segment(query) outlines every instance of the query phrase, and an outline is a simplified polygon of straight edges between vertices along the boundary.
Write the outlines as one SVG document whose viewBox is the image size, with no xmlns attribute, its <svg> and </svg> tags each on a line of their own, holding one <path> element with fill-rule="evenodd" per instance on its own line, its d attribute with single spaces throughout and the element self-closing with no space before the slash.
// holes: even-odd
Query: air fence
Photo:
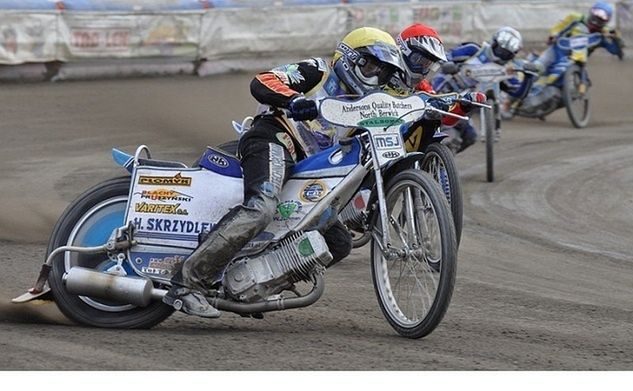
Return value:
<svg viewBox="0 0 633 391">
<path fill-rule="evenodd" d="M 329 56 L 342 36 L 356 27 L 371 26 L 396 34 L 404 27 L 414 22 L 422 22 L 437 28 L 448 47 L 466 41 L 480 42 L 486 39 L 500 26 L 509 25 L 521 30 L 527 47 L 541 46 L 546 39 L 548 28 L 571 11 L 587 12 L 592 1 L 440 1 L 304 0 L 64 0 L 0 0 L 0 80 L 60 80 L 77 78 L 110 77 L 183 73 L 205 75 L 238 70 L 257 70 L 308 56 Z M 626 41 L 633 42 L 633 0 L 617 2 L 615 24 L 620 28 Z"/>
</svg>

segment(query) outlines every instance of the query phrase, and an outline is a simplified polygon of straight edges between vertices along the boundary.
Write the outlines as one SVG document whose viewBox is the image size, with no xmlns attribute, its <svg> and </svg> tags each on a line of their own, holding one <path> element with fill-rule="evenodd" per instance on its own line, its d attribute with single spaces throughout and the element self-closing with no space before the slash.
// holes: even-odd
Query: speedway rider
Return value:
<svg viewBox="0 0 633 391">
<path fill-rule="evenodd" d="M 442 72 L 453 73 L 457 71 L 457 64 L 474 61 L 481 64 L 492 63 L 503 65 L 510 63 L 522 67 L 526 70 L 536 70 L 535 66 L 528 62 L 513 60 L 522 47 L 522 36 L 515 28 L 504 26 L 496 31 L 489 42 L 485 42 L 481 45 L 471 42 L 462 44 L 450 50 L 447 56 L 449 62 L 442 65 Z M 477 141 L 477 133 L 470 121 L 459 120 L 452 128 L 458 133 L 458 138 L 452 141 L 451 146 L 458 154 Z M 525 75 L 522 81 L 517 76 L 501 82 L 501 89 L 513 97 L 523 96 L 531 84 L 531 76 Z M 439 72 L 432 81 L 433 87 L 440 90 L 439 92 L 453 92 L 445 89 L 451 86 L 445 82 L 446 76 Z M 475 87 L 475 85 L 465 87 Z"/>
<path fill-rule="evenodd" d="M 321 58 L 313 58 L 275 68 L 257 75 L 251 82 L 251 94 L 261 103 L 270 108 L 256 116 L 250 129 L 241 136 L 238 148 L 244 179 L 244 203 L 230 210 L 213 228 L 207 237 L 185 261 L 181 269 L 172 279 L 172 287 L 162 301 L 189 314 L 207 317 L 218 317 L 221 313 L 206 301 L 204 293 L 221 279 L 224 269 L 239 250 L 269 225 L 276 210 L 280 193 L 293 165 L 300 160 L 332 145 L 350 130 L 334 127 L 320 118 L 315 99 L 329 96 L 350 95 L 362 96 L 373 90 L 380 89 L 398 72 L 403 72 L 402 60 L 396 43 L 388 33 L 374 28 L 364 27 L 350 32 L 337 46 L 331 65 Z M 351 236 L 341 223 L 337 223 L 326 232 L 324 236 L 335 262 L 347 256 L 351 250 Z M 288 116 L 280 109 L 288 110 Z"/>
<path fill-rule="evenodd" d="M 415 23 L 403 29 L 397 37 L 396 41 L 403 55 L 406 72 L 402 80 L 397 79 L 392 81 L 392 88 L 397 91 L 406 90 L 400 93 L 415 91 L 435 95 L 436 93 L 431 84 L 426 78 L 431 71 L 436 71 L 439 67 L 439 63 L 447 61 L 444 45 L 437 31 L 431 27 L 420 23 Z M 478 92 L 469 92 L 464 94 L 460 103 L 454 104 L 447 104 L 442 99 L 430 98 L 426 101 L 438 109 L 460 115 L 467 115 L 474 107 L 466 101 L 472 101 L 482 103 L 486 100 L 485 94 Z M 415 137 L 418 124 L 423 129 L 434 129 L 439 126 L 438 119 L 428 114 L 422 121 L 409 127 L 408 131 L 405 135 L 405 143 L 408 151 L 418 150 L 422 136 Z M 441 119 L 441 125 L 452 127 L 457 124 L 458 119 L 444 115 Z"/>
<path fill-rule="evenodd" d="M 542 73 L 547 72 L 549 67 L 557 58 L 557 53 L 555 48 L 555 44 L 560 37 L 571 37 L 585 34 L 598 32 L 602 33 L 602 39 L 599 45 L 588 48 L 587 56 L 598 47 L 603 47 L 610 53 L 618 56 L 621 61 L 623 58 L 622 41 L 618 33 L 614 30 L 609 30 L 607 25 L 613 14 L 613 5 L 602 1 L 598 1 L 592 6 L 587 15 L 579 13 L 572 13 L 568 15 L 551 28 L 549 32 L 549 36 L 547 41 L 548 47 L 534 62 Z M 585 63 L 586 57 L 579 60 Z M 552 77 L 558 78 L 558 75 Z"/>
</svg>

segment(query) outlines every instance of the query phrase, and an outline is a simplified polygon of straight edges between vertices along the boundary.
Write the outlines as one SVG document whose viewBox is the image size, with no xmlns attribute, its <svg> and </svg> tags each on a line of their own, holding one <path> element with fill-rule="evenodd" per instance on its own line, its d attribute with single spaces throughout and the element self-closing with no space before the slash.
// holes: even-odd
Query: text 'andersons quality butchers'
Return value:
<svg viewBox="0 0 633 391">
<path fill-rule="evenodd" d="M 380 117 L 400 117 L 403 113 L 398 112 L 398 110 L 412 110 L 413 108 L 412 104 L 394 101 L 384 101 L 380 102 L 373 102 L 369 104 L 356 104 L 352 103 L 342 106 L 342 113 L 353 113 L 358 112 L 361 119 L 375 118 Z"/>
</svg>

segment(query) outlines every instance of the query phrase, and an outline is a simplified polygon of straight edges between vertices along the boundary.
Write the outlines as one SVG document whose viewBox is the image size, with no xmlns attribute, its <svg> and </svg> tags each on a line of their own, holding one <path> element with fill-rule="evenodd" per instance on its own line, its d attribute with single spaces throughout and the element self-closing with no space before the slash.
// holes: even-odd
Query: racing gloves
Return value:
<svg viewBox="0 0 633 391">
<path fill-rule="evenodd" d="M 317 106 L 315 101 L 307 99 L 302 96 L 298 95 L 289 102 L 288 107 L 289 113 L 289 117 L 297 121 L 301 121 L 312 120 L 318 117 L 319 113 L 318 112 Z"/>
<path fill-rule="evenodd" d="M 460 101 L 460 105 L 462 110 L 466 113 L 470 112 L 475 107 L 469 102 L 484 103 L 487 98 L 486 94 L 476 91 L 478 92 L 468 92 L 463 95 Z"/>
<path fill-rule="evenodd" d="M 427 105 L 441 111 L 448 111 L 450 108 L 450 104 L 446 101 L 440 98 L 429 98 L 426 102 Z M 440 120 L 444 114 L 431 110 L 429 110 L 425 112 L 424 118 L 428 120 Z"/>
</svg>

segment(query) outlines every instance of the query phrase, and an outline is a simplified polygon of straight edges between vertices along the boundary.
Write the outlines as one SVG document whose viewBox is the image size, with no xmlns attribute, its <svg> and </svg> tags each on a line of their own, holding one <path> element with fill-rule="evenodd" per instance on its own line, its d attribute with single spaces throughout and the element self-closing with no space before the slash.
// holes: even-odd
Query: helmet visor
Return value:
<svg viewBox="0 0 633 391">
<path fill-rule="evenodd" d="M 406 58 L 407 64 L 412 72 L 417 74 L 426 75 L 432 70 L 435 63 L 435 61 L 427 56 L 426 54 L 416 50 L 413 50 Z"/>
<path fill-rule="evenodd" d="M 366 81 L 371 81 L 371 84 L 378 86 L 385 85 L 392 77 L 398 68 L 397 68 L 390 64 L 381 61 L 375 57 L 370 55 L 364 55 L 358 65 L 359 70 L 364 77 Z"/>
<path fill-rule="evenodd" d="M 508 61 L 514 58 L 515 54 L 513 51 L 507 49 L 500 46 L 500 45 L 496 43 L 492 45 L 492 50 L 494 55 L 498 58 L 504 61 Z"/>
<path fill-rule="evenodd" d="M 590 15 L 588 21 L 588 25 L 595 29 L 600 29 L 607 25 L 609 18 L 608 14 L 603 9 L 595 8 L 591 10 Z"/>
</svg>

